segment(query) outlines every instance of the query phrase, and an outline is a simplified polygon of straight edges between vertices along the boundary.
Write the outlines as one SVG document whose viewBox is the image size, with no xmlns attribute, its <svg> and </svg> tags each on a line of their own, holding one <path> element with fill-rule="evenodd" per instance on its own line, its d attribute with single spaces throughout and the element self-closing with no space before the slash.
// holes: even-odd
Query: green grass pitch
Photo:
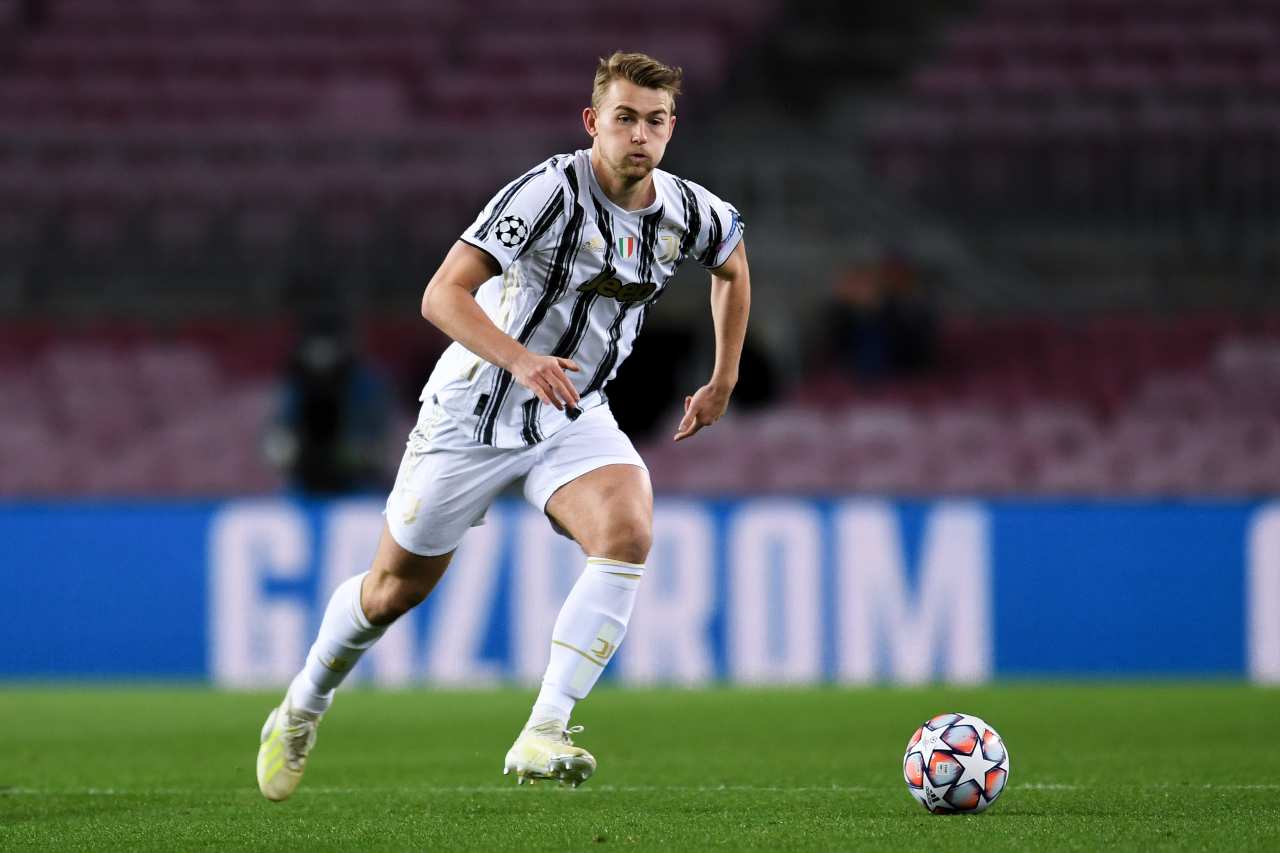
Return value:
<svg viewBox="0 0 1280 853">
<path fill-rule="evenodd" d="M 195 688 L 0 688 L 0 850 L 423 850 L 456 847 L 490 850 L 726 849 L 1045 850 L 1151 849 L 1280 850 L 1280 691 L 1226 684 L 1016 685 L 975 688 L 650 691 L 598 690 L 574 718 L 588 728 L 578 739 L 601 761 L 597 776 L 577 791 L 547 784 L 519 787 L 500 774 L 502 758 L 527 709 L 531 691 L 344 691 L 322 726 L 305 782 L 290 801 L 276 805 L 261 799 L 253 779 L 259 727 L 278 694 L 220 692 Z M 900 775 L 902 751 L 915 726 L 935 713 L 954 710 L 981 715 L 1001 732 L 1011 753 L 1011 780 L 1000 800 L 983 816 L 930 816 L 910 798 Z"/>
</svg>

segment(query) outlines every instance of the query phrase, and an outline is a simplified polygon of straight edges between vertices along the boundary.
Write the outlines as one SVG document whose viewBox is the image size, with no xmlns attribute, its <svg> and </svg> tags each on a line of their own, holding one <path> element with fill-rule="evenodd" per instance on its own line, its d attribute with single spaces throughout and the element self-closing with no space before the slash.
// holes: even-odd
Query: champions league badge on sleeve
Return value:
<svg viewBox="0 0 1280 853">
<path fill-rule="evenodd" d="M 509 248 L 513 248 L 524 242 L 528 235 L 528 228 L 524 220 L 518 216 L 509 215 L 502 218 L 497 224 L 495 232 L 498 241 L 503 245 Z"/>
</svg>

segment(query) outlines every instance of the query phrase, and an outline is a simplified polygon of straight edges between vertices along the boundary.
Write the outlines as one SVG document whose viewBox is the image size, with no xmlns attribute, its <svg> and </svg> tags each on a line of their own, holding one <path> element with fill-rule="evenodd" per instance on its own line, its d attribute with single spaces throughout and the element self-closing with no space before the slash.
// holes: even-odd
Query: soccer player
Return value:
<svg viewBox="0 0 1280 853">
<path fill-rule="evenodd" d="M 576 702 L 586 697 L 625 636 L 651 542 L 652 494 L 646 467 L 610 412 L 604 388 L 630 352 L 650 310 L 684 259 L 693 258 L 710 271 L 716 354 L 711 380 L 686 399 L 674 440 L 685 440 L 723 416 L 735 383 L 749 308 L 749 274 L 738 211 L 698 185 L 657 169 L 675 126 L 681 72 L 641 53 L 616 53 L 598 64 L 590 105 L 582 113 L 592 148 L 550 158 L 503 187 L 454 245 L 425 289 L 421 314 L 455 341 L 442 356 L 422 392 L 423 405 L 386 506 L 384 528 L 370 571 L 344 581 L 333 594 L 306 662 L 262 730 L 257 772 L 260 789 L 269 800 L 284 800 L 295 790 L 336 687 L 391 623 L 425 599 L 443 574 L 467 528 L 482 523 L 487 507 L 505 486 L 522 479 L 524 496 L 585 551 L 586 565 L 554 622 L 547 668 L 530 717 L 506 755 L 504 772 L 526 779 L 551 779 L 578 785 L 595 773 L 596 759 L 570 739 L 569 719 Z"/>
</svg>

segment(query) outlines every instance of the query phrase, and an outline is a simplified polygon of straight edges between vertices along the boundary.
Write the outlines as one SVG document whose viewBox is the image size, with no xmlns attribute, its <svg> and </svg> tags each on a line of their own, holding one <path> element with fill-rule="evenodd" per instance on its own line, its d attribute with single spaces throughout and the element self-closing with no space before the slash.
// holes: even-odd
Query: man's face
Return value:
<svg viewBox="0 0 1280 853">
<path fill-rule="evenodd" d="M 615 79 L 609 85 L 598 109 L 588 107 L 584 112 L 584 123 L 607 167 L 620 177 L 633 180 L 643 179 L 660 163 L 674 127 L 675 117 L 671 112 L 671 100 L 667 92 L 657 89 L 645 88 L 625 80 Z"/>
</svg>

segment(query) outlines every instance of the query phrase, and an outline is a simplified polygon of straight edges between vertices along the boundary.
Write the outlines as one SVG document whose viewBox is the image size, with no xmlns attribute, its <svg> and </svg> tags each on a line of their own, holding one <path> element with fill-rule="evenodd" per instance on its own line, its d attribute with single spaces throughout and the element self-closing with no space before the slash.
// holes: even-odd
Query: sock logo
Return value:
<svg viewBox="0 0 1280 853">
<path fill-rule="evenodd" d="M 589 650 L 591 654 L 603 661 L 607 661 L 616 649 L 616 645 L 606 640 L 602 637 L 598 637 L 593 645 Z"/>
<path fill-rule="evenodd" d="M 344 672 L 351 668 L 353 662 L 329 655 L 322 654 L 319 659 L 322 665 L 334 672 Z"/>
</svg>

